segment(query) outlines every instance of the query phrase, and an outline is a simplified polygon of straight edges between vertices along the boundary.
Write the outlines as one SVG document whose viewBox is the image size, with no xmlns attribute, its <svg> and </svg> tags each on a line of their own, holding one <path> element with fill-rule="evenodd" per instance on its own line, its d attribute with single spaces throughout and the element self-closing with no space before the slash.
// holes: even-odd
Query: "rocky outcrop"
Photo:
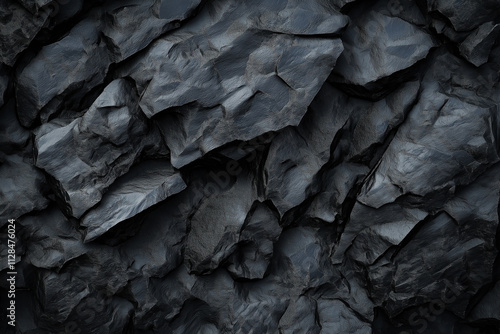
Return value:
<svg viewBox="0 0 500 334">
<path fill-rule="evenodd" d="M 396 0 L 124 0 L 4 0 L 0 7 L 0 206 L 1 274 L 16 277 L 16 328 L 0 321 L 0 333 L 40 334 L 85 333 L 496 333 L 500 327 L 499 298 L 500 128 L 500 69 L 499 16 L 498 1 Z M 7 319 L 4 297 L 12 286 L 3 278 L 0 284 L 2 319 Z"/>
</svg>

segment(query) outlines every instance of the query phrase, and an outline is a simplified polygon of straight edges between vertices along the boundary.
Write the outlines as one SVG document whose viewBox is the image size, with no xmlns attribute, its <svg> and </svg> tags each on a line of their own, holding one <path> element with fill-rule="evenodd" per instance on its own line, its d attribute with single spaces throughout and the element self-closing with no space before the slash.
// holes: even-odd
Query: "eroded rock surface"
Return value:
<svg viewBox="0 0 500 334">
<path fill-rule="evenodd" d="M 462 1 L 454 0 L 304 0 L 74 0 L 4 0 L 0 5 L 0 230 L 2 260 L 0 268 L 3 277 L 16 273 L 16 334 L 106 333 L 288 333 L 497 333 L 500 327 L 499 300 L 500 126 L 500 79 L 499 2 L 495 0 Z M 0 333 L 14 333 L 12 326 L 1 321 Z M 11 285 L 1 279 L 0 292 L 5 297 Z M 15 219 L 15 246 L 11 246 L 12 227 L 7 220 Z M 2 296 L 1 309 L 5 321 L 7 308 Z"/>
</svg>

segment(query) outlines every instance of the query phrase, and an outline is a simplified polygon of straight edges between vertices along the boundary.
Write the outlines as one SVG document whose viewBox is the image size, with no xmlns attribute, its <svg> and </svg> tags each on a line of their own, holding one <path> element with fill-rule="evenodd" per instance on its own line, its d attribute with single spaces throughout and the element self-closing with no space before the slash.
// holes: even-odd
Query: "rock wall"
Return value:
<svg viewBox="0 0 500 334">
<path fill-rule="evenodd" d="M 411 0 L 2 0 L 0 7 L 0 205 L 2 333 L 42 334 L 65 333 L 260 333 L 399 333 L 465 334 L 500 333 L 500 218 L 500 0 Z M 9 325 L 9 301 L 15 300 L 15 326 Z M 8 279 L 15 270 L 15 297 L 5 298 L 12 289 Z"/>
</svg>

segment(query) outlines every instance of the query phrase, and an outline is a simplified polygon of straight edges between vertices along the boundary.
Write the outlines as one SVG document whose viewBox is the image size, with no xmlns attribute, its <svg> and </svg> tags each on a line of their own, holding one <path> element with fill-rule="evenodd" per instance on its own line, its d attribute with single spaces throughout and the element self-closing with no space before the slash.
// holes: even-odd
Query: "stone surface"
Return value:
<svg viewBox="0 0 500 334">
<path fill-rule="evenodd" d="M 439 0 L 184 0 L 4 0 L 0 6 L 0 224 L 1 256 L 0 271 L 3 278 L 16 274 L 16 328 L 1 320 L 0 333 L 33 334 L 76 333 L 219 333 L 435 333 L 458 334 L 498 333 L 499 324 L 500 234 L 500 56 L 498 0 L 459 1 Z M 0 298 L 0 315 L 7 320 L 9 298 Z M 1 278 L 0 293 L 8 297 L 10 283 Z M 15 218 L 15 237 L 8 222 Z"/>
<path fill-rule="evenodd" d="M 45 24 L 51 13 L 50 9 L 45 10 L 35 13 L 31 13 L 22 6 L 17 1 L 11 0 L 4 0 L 0 5 L 0 62 L 9 66 L 13 66 L 19 54 L 27 48 L 40 30 Z"/>
<path fill-rule="evenodd" d="M 137 96 L 132 85 L 124 79 L 119 79 L 110 83 L 85 114 L 64 126 L 48 123 L 41 127 L 38 131 L 35 142 L 37 151 L 36 165 L 44 170 L 52 176 L 54 186 L 61 200 L 65 203 L 67 212 L 78 219 L 89 209 L 98 203 L 106 190 L 116 178 L 126 173 L 147 146 L 154 146 L 156 141 L 160 139 L 159 134 L 149 131 L 147 121 L 137 107 Z"/>
<path fill-rule="evenodd" d="M 0 226 L 7 224 L 7 219 L 16 219 L 23 215 L 32 211 L 45 209 L 50 202 L 45 196 L 49 190 L 43 173 L 31 164 L 28 159 L 18 155 L 8 155 L 0 154 L 0 180 L 2 180 L 2 187 L 0 191 Z M 18 175 L 23 175 L 22 179 Z"/>
<path fill-rule="evenodd" d="M 468 61 L 477 66 L 482 65 L 488 61 L 489 54 L 493 45 L 497 39 L 498 34 L 500 31 L 500 25 L 489 22 L 483 24 L 467 37 L 460 45 L 460 52 Z"/>
<path fill-rule="evenodd" d="M 264 169 L 264 173 L 267 198 L 271 200 L 281 214 L 298 205 L 314 192 L 313 187 L 314 180 L 320 170 L 330 159 L 330 147 L 336 134 L 344 125 L 350 115 L 350 111 L 340 107 L 345 103 L 347 97 L 326 83 L 311 105 L 310 111 L 306 114 L 299 125 L 295 128 L 287 128 L 280 132 L 271 143 Z"/>
<path fill-rule="evenodd" d="M 18 72 L 16 80 L 17 84 L 16 93 L 19 120 L 23 126 L 30 126 L 39 121 L 41 108 L 47 108 L 45 122 L 63 103 L 63 97 L 73 94 L 81 98 L 93 88 L 102 83 L 106 74 L 111 61 L 106 49 L 105 43 L 101 40 L 98 29 L 93 19 L 87 19 L 77 24 L 66 37 L 52 44 L 45 46 L 28 65 Z"/>
<path fill-rule="evenodd" d="M 150 207 L 183 190 L 186 186 L 179 173 L 174 170 L 169 162 L 149 160 L 141 163 L 133 167 L 123 176 L 115 181 L 109 188 L 98 205 L 88 211 L 82 218 L 81 225 L 87 227 L 85 238 L 85 242 L 91 241 L 103 234 L 114 226 L 125 220 L 133 217 Z"/>
<path fill-rule="evenodd" d="M 310 35 L 336 34 L 347 24 L 346 18 L 332 9 L 325 8 L 313 1 L 306 2 L 311 7 L 279 1 L 273 6 L 264 2 L 259 6 L 254 6 L 254 2 L 237 6 L 216 1 L 208 4 L 200 14 L 200 19 L 185 26 L 155 43 L 122 74 L 133 77 L 142 91 L 141 108 L 150 117 L 162 112 L 160 116 L 167 144 L 172 151 L 172 164 L 179 168 L 212 150 L 234 140 L 249 140 L 268 131 L 278 130 L 288 125 L 297 125 L 326 78 L 324 74 L 331 70 L 343 48 L 339 39 Z M 219 32 L 223 33 L 215 39 L 205 38 Z M 218 16 L 210 16 L 212 11 L 218 11 Z M 326 17 L 326 9 L 332 14 Z M 317 22 L 325 22 L 318 26 Z"/>
<path fill-rule="evenodd" d="M 37 268 L 50 269 L 60 269 L 68 262 L 86 253 L 91 248 L 83 244 L 83 236 L 77 229 L 77 223 L 68 220 L 60 211 L 52 207 L 43 212 L 41 215 L 31 215 L 24 217 L 21 223 L 30 235 L 29 241 L 27 244 L 27 255 L 29 262 Z M 43 219 L 48 224 L 39 224 L 39 219 Z"/>
<path fill-rule="evenodd" d="M 0 107 L 6 102 L 6 98 L 5 95 L 8 88 L 9 83 L 10 79 L 8 74 L 8 70 L 6 66 L 2 64 L 0 64 Z"/>
<path fill-rule="evenodd" d="M 157 8 L 158 1 L 154 0 L 142 1 L 132 0 L 119 3 L 111 3 L 106 10 L 106 22 L 102 29 L 102 33 L 104 34 L 107 47 L 112 53 L 114 62 L 120 62 L 142 50 L 154 40 L 167 31 L 178 27 L 178 23 L 174 21 L 185 19 L 186 15 L 182 12 L 175 16 L 169 16 L 167 20 L 158 18 L 158 12 Z M 184 10 L 189 12 L 189 7 Z M 131 35 L 127 32 L 133 32 Z"/>
<path fill-rule="evenodd" d="M 334 73 L 339 77 L 338 81 L 345 83 L 371 88 L 376 81 L 408 68 L 417 62 L 425 58 L 430 49 L 434 44 L 431 37 L 423 30 L 397 17 L 391 17 L 372 10 L 360 15 L 346 30 L 342 36 L 342 40 L 345 49 L 339 58 Z"/>
<path fill-rule="evenodd" d="M 468 1 L 464 6 L 457 0 L 431 0 L 427 2 L 427 8 L 429 12 L 437 12 L 444 16 L 449 20 L 456 31 L 468 31 L 477 27 L 483 23 L 491 20 L 499 15 L 498 6 L 498 1 L 494 0 L 490 0 Z"/>
<path fill-rule="evenodd" d="M 235 250 L 236 246 L 240 239 L 246 219 L 257 193 L 252 185 L 252 180 L 250 175 L 243 173 L 237 179 L 233 185 L 229 185 L 229 189 L 218 189 L 209 195 L 206 200 L 203 200 L 191 219 L 191 229 L 187 239 L 186 245 L 185 256 L 186 262 L 191 271 L 195 273 L 202 273 L 213 270 Z M 206 235 L 211 235 L 211 238 L 206 238 Z M 212 186 L 217 187 L 214 183 Z"/>
<path fill-rule="evenodd" d="M 270 210 L 268 206 L 257 201 L 252 210 L 248 215 L 239 236 L 238 247 L 228 260 L 229 264 L 228 271 L 239 278 L 254 279 L 263 278 L 267 271 L 272 257 L 274 244 L 278 239 L 281 233 L 282 229 L 279 224 L 278 216 Z"/>
<path fill-rule="evenodd" d="M 445 195 L 456 187 L 471 182 L 490 165 L 499 160 L 496 140 L 496 125 L 491 125 L 491 120 L 496 111 L 496 107 L 473 97 L 468 101 L 461 100 L 457 94 L 466 95 L 464 89 L 470 88 L 464 85 L 462 90 L 457 89 L 457 93 L 448 91 L 444 85 L 440 88 L 434 77 L 437 69 L 432 67 L 426 78 L 418 103 L 410 113 L 405 123 L 401 126 L 384 154 L 375 172 L 364 186 L 359 198 L 362 203 L 377 208 L 398 198 L 403 195 L 413 195 L 419 197 Z M 449 175 L 454 175 L 450 180 Z M 426 183 L 421 182 L 424 178 Z"/>
</svg>

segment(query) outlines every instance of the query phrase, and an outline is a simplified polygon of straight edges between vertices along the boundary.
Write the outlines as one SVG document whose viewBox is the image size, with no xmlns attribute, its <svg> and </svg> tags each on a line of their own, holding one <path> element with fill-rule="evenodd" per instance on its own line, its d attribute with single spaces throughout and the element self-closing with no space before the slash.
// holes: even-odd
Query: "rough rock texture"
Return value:
<svg viewBox="0 0 500 334">
<path fill-rule="evenodd" d="M 52 9 L 48 8 L 32 13 L 22 6 L 18 1 L 12 0 L 4 0 L 0 5 L 0 63 L 10 66 L 13 66 L 19 54 L 27 48 L 35 37 L 45 24 L 52 13 Z"/>
<path fill-rule="evenodd" d="M 500 223 L 500 2 L 496 0 L 461 1 L 455 0 L 105 0 L 4 0 L 0 5 L 0 305 L 0 333 L 35 334 L 88 333 L 92 334 L 291 333 L 460 334 L 500 333 Z M 16 328 L 8 324 L 10 280 L 15 275 Z M 12 243 L 11 219 L 15 220 L 15 247 Z"/>
<path fill-rule="evenodd" d="M 117 224 L 136 215 L 150 207 L 183 190 L 186 186 L 179 173 L 173 170 L 169 162 L 150 160 L 142 162 L 134 167 L 126 174 L 111 185 L 97 206 L 89 210 L 81 220 L 81 225 L 87 227 L 87 233 L 85 237 L 85 241 L 90 241 L 103 234 Z"/>
<path fill-rule="evenodd" d="M 141 108 L 149 118 L 164 111 L 160 117 L 167 144 L 172 151 L 172 164 L 179 168 L 202 156 L 208 152 L 234 140 L 249 140 L 266 132 L 278 130 L 288 125 L 297 125 L 332 68 L 343 48 L 340 39 L 323 37 L 324 34 L 337 34 L 347 23 L 347 18 L 336 11 L 313 1 L 299 2 L 276 1 L 272 3 L 267 1 L 246 1 L 237 6 L 231 1 L 214 1 L 208 3 L 201 12 L 198 20 L 192 21 L 174 32 L 157 41 L 122 74 L 131 76 L 137 83 L 141 94 Z"/>
<path fill-rule="evenodd" d="M 85 114 L 66 125 L 61 126 L 55 121 L 47 123 L 40 127 L 36 134 L 35 143 L 37 151 L 36 160 L 36 165 L 43 169 L 53 177 L 55 190 L 67 206 L 68 213 L 78 218 L 101 200 L 103 192 L 113 183 L 115 179 L 125 173 L 144 150 L 157 144 L 160 139 L 159 133 L 149 129 L 147 121 L 138 108 L 137 101 L 137 94 L 131 84 L 123 79 L 117 79 L 108 85 Z"/>
</svg>

